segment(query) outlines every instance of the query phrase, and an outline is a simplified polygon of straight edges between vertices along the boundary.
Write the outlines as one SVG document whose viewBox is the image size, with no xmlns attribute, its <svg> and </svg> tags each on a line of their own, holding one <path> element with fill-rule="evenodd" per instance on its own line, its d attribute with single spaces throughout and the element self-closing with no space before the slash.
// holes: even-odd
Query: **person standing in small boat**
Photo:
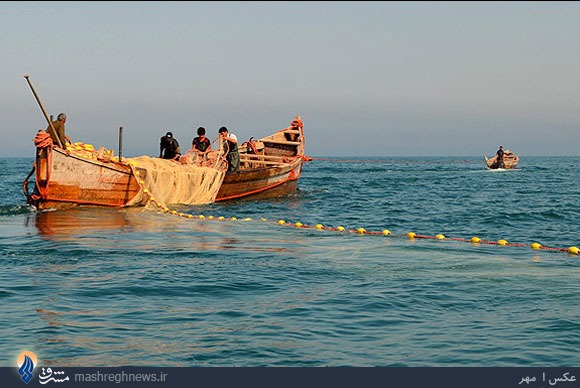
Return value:
<svg viewBox="0 0 580 388">
<path fill-rule="evenodd" d="M 57 117 L 57 119 L 51 122 L 46 129 L 47 133 L 49 133 L 54 145 L 58 145 L 59 143 L 58 139 L 59 139 L 63 147 L 66 147 L 67 142 L 67 138 L 65 134 L 65 125 L 67 117 L 66 113 L 60 113 Z M 51 124 L 54 128 L 55 132 L 51 130 Z"/>
<path fill-rule="evenodd" d="M 497 152 L 496 153 L 497 158 L 495 164 L 495 168 L 503 168 L 504 166 L 503 158 L 504 156 L 503 146 L 500 145 L 500 146 Z"/>
<path fill-rule="evenodd" d="M 206 136 L 206 129 L 203 127 L 199 127 L 197 130 L 197 134 L 198 136 L 193 139 L 192 144 L 192 149 L 196 150 L 199 156 L 203 156 L 207 154 L 207 153 L 211 151 L 211 142 Z"/>
<path fill-rule="evenodd" d="M 160 153 L 159 158 L 177 160 L 181 154 L 180 147 L 178 141 L 173 136 L 172 132 L 167 132 L 165 136 L 161 137 L 160 144 Z"/>
<path fill-rule="evenodd" d="M 239 170 L 240 163 L 240 159 L 238 149 L 238 142 L 236 134 L 229 134 L 227 127 L 221 127 L 218 131 L 219 134 L 224 147 L 228 147 L 227 148 L 226 160 L 228 161 L 228 172 L 234 172 Z"/>
</svg>

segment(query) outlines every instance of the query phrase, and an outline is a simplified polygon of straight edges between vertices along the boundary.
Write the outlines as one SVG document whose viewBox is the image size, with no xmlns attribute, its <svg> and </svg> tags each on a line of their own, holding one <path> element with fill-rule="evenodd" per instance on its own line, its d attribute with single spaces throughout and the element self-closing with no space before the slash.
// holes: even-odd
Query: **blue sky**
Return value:
<svg viewBox="0 0 580 388">
<path fill-rule="evenodd" d="M 0 113 L 2 118 L 0 156 L 34 156 L 33 135 L 48 125 L 23 76 L 27 73 L 49 114 L 68 113 L 67 134 L 75 141 L 117 149 L 119 127 L 124 127 L 124 155 L 158 155 L 159 138 L 169 129 L 187 149 L 199 125 L 207 128 L 209 138 L 217 137 L 218 127 L 226 126 L 242 140 L 264 136 L 288 125 L 295 115 L 301 115 L 305 124 L 306 151 L 309 156 L 492 156 L 500 144 L 522 155 L 580 155 L 580 2 L 404 2 L 0 2 Z"/>
</svg>

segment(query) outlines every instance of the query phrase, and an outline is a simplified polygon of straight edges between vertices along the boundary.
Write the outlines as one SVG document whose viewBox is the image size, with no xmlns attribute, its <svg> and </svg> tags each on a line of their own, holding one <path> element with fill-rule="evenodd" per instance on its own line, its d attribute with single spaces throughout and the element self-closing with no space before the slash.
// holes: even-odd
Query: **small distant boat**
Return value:
<svg viewBox="0 0 580 388">
<path fill-rule="evenodd" d="M 484 156 L 486 164 L 489 169 L 500 169 L 498 168 L 507 169 L 515 169 L 518 164 L 520 159 L 519 156 L 514 153 L 508 149 L 504 150 L 503 162 L 503 166 L 499 166 L 497 162 L 497 155 L 491 158 Z"/>
<path fill-rule="evenodd" d="M 296 191 L 304 162 L 312 159 L 304 155 L 304 142 L 303 123 L 300 116 L 296 116 L 289 126 L 259 140 L 251 139 L 243 143 L 237 148 L 240 155 L 240 167 L 238 171 L 232 172 L 227 172 L 216 198 L 215 202 L 238 199 L 263 199 L 276 197 L 289 194 Z"/>
</svg>

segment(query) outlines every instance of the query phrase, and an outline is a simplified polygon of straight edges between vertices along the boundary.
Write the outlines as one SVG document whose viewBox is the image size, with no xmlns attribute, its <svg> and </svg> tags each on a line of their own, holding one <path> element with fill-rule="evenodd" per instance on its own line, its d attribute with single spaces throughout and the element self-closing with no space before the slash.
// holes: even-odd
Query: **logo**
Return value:
<svg viewBox="0 0 580 388">
<path fill-rule="evenodd" d="M 27 385 L 33 377 L 32 371 L 37 363 L 37 359 L 36 355 L 32 352 L 28 351 L 24 351 L 18 355 L 17 362 L 19 367 L 18 372 L 21 376 L 22 382 L 23 380 Z"/>
<path fill-rule="evenodd" d="M 52 368 L 45 368 L 43 367 L 41 372 L 39 376 L 39 380 L 40 384 L 46 384 L 51 381 L 57 383 L 66 381 L 70 381 L 68 375 L 63 378 L 56 378 L 59 377 L 65 374 L 65 372 L 63 371 L 53 371 Z M 58 377 L 53 377 L 56 376 Z"/>
</svg>

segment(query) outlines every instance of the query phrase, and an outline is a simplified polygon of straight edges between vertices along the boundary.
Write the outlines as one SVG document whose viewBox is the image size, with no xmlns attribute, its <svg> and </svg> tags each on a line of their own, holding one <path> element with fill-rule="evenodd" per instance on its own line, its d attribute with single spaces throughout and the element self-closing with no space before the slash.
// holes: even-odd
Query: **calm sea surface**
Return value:
<svg viewBox="0 0 580 388">
<path fill-rule="evenodd" d="M 562 249 L 580 245 L 580 157 L 522 157 L 518 171 L 487 171 L 482 157 L 318 158 L 305 165 L 297 193 L 282 199 L 225 203 L 196 207 L 176 207 L 177 211 L 204 217 L 191 219 L 139 209 L 119 210 L 96 209 L 38 212 L 26 206 L 21 184 L 31 168 L 33 158 L 0 158 L 0 366 L 14 366 L 17 355 L 26 349 L 35 353 L 42 365 L 73 366 L 483 366 L 580 366 L 580 256 L 557 250 L 531 249 L 531 242 Z M 473 235 L 494 243 L 503 238 L 515 246 L 468 243 Z M 406 237 L 408 231 L 427 236 L 446 235 L 445 240 Z M 371 234 L 388 229 L 393 235 Z M 344 225 L 345 233 L 330 229 Z M 364 227 L 366 235 L 353 232 Z M 297 221 L 309 227 L 297 228 Z"/>
</svg>

